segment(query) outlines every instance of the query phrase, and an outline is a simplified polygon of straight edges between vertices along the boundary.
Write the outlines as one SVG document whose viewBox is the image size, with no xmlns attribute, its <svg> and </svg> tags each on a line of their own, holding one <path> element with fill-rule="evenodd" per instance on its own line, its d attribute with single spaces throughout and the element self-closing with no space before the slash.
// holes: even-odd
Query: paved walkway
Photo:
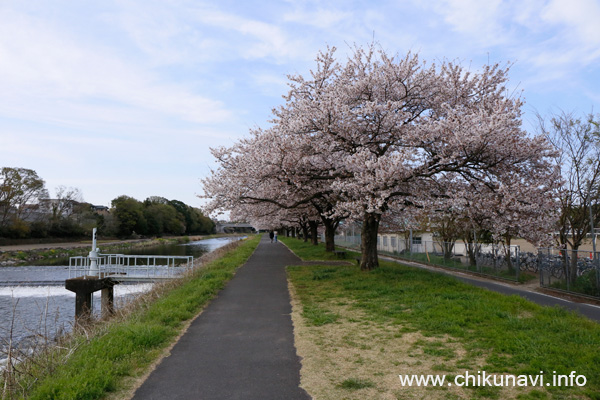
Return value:
<svg viewBox="0 0 600 400">
<path fill-rule="evenodd" d="M 171 355 L 165 358 L 136 392 L 133 398 L 138 400 L 155 399 L 243 399 L 280 400 L 311 399 L 300 387 L 300 363 L 294 345 L 293 327 L 290 315 L 291 309 L 286 277 L 285 266 L 303 263 L 281 243 L 270 243 L 269 237 L 265 235 L 254 253 L 228 284 L 193 323 L 171 351 Z"/>
</svg>

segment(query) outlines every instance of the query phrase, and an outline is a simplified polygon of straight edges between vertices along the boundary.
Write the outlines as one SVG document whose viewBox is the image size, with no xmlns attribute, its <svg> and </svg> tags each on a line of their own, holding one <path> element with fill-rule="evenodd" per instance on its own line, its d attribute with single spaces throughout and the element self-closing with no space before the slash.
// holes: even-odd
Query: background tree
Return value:
<svg viewBox="0 0 600 400">
<path fill-rule="evenodd" d="M 465 221 L 462 213 L 455 209 L 449 209 L 431 213 L 430 222 L 431 231 L 433 232 L 434 238 L 439 244 L 443 251 L 444 258 L 448 260 L 453 256 L 454 250 L 455 242 L 462 237 L 465 229 Z"/>
<path fill-rule="evenodd" d="M 56 195 L 54 199 L 48 199 L 48 207 L 51 214 L 51 218 L 57 220 L 63 217 L 67 217 L 74 213 L 76 206 L 84 200 L 80 189 L 73 187 L 67 187 L 60 185 L 55 190 Z"/>
<path fill-rule="evenodd" d="M 147 230 L 147 222 L 144 215 L 143 203 L 131 197 L 123 195 L 112 200 L 111 205 L 112 207 L 111 212 L 117 221 L 117 236 L 122 237 L 130 237 L 134 232 L 138 234 L 143 233 Z"/>
<path fill-rule="evenodd" d="M 3 167 L 0 171 L 0 238 L 39 238 L 52 237 L 59 238 L 88 237 L 94 227 L 99 228 L 99 234 L 105 236 L 129 237 L 133 234 L 160 236 L 164 234 L 174 235 L 189 234 L 212 234 L 216 226 L 211 219 L 203 215 L 201 211 L 178 201 L 156 196 L 148 197 L 143 203 L 126 195 L 115 198 L 112 202 L 112 212 L 105 216 L 95 213 L 92 209 L 92 205 L 84 202 L 80 189 L 61 185 L 57 187 L 54 198 L 49 198 L 44 182 L 35 171 L 29 169 Z"/>
<path fill-rule="evenodd" d="M 162 198 L 153 197 L 145 200 L 143 213 L 147 224 L 146 230 L 140 233 L 151 235 L 162 236 L 163 234 L 180 235 L 185 232 L 185 217 L 179 213 L 177 211 L 166 199 Z"/>
<path fill-rule="evenodd" d="M 142 202 L 127 196 L 120 196 L 112 201 L 112 207 L 110 219 L 115 219 L 112 223 L 114 234 L 121 237 L 127 237 L 133 234 L 154 236 L 192 234 L 209 234 L 214 232 L 215 224 L 211 219 L 204 216 L 200 210 L 189 206 L 182 202 L 175 200 L 168 200 L 164 197 L 152 196 Z M 112 233 L 110 227 L 108 227 L 106 234 Z"/>
<path fill-rule="evenodd" d="M 560 204 L 560 212 L 558 220 L 558 244 L 564 248 L 572 249 L 571 265 L 567 274 L 573 284 L 577 276 L 577 251 L 590 231 L 590 224 L 593 220 L 597 228 L 600 222 L 600 163 L 600 116 L 591 114 L 580 118 L 571 112 L 561 112 L 545 118 L 538 114 L 538 125 L 541 132 L 553 145 L 557 151 L 554 161 L 562 177 L 562 185 L 556 194 Z"/>
<path fill-rule="evenodd" d="M 0 171 L 0 228 L 5 228 L 10 224 L 14 224 L 27 218 L 36 208 L 31 206 L 39 205 L 41 199 L 48 198 L 48 193 L 46 189 L 44 180 L 40 178 L 34 170 L 23 168 L 19 168 L 3 167 Z"/>
<path fill-rule="evenodd" d="M 185 234 L 189 235 L 198 234 L 208 234 L 213 233 L 216 224 L 209 218 L 203 215 L 200 209 L 194 208 L 178 200 L 171 200 L 167 203 L 174 208 L 181 216 L 185 224 Z"/>
<path fill-rule="evenodd" d="M 195 222 L 195 217 L 192 211 L 192 208 L 180 201 L 176 200 L 171 200 L 167 203 L 172 207 L 173 207 L 180 216 L 184 225 L 184 234 L 192 234 L 193 226 Z"/>
<path fill-rule="evenodd" d="M 55 197 L 41 200 L 41 209 L 45 215 L 43 221 L 47 226 L 47 234 L 52 237 L 80 237 L 91 234 L 91 230 L 95 225 L 96 219 L 92 214 L 90 209 L 91 205 L 83 202 L 83 197 L 80 189 L 72 187 L 67 187 L 60 185 L 55 190 Z"/>
</svg>

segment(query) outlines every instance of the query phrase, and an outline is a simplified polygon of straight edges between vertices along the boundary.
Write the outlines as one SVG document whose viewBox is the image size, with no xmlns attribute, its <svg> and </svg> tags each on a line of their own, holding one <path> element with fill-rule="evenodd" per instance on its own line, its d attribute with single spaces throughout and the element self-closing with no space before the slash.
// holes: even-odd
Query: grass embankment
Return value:
<svg viewBox="0 0 600 400">
<path fill-rule="evenodd" d="M 89 245 L 85 246 L 70 247 L 68 243 L 60 244 L 50 244 L 54 248 L 44 248 L 8 251 L 0 252 L 0 265 L 18 266 L 23 265 L 44 263 L 48 265 L 61 265 L 68 264 L 68 257 L 83 256 L 89 254 L 91 243 L 90 239 L 75 243 Z M 166 239 L 162 238 L 140 239 L 119 242 L 104 240 L 99 241 L 98 244 L 104 252 L 122 251 L 127 249 L 149 247 L 156 246 L 168 243 L 183 243 L 190 240 L 183 237 Z"/>
<path fill-rule="evenodd" d="M 75 247 L 70 247 L 71 243 L 48 243 L 54 248 L 43 248 L 24 250 L 17 250 L 0 252 L 0 266 L 18 266 L 31 264 L 58 265 L 63 265 L 68 264 L 68 258 L 76 256 L 84 256 L 88 254 L 92 243 L 91 240 L 84 240 L 76 242 L 79 246 Z M 222 237 L 233 236 L 242 236 L 242 234 L 213 234 L 201 236 L 184 236 L 159 238 L 136 239 L 119 241 L 111 240 L 99 240 L 97 244 L 101 249 L 103 253 L 122 251 L 137 248 L 142 248 L 158 246 L 167 244 L 186 243 L 197 240 L 203 240 Z M 80 246 L 82 244 L 87 246 Z"/>
<path fill-rule="evenodd" d="M 563 399 L 600 398 L 600 325 L 563 309 L 542 307 L 516 296 L 506 296 L 465 284 L 448 276 L 384 261 L 376 271 L 363 272 L 355 265 L 339 266 L 321 265 L 288 268 L 294 308 L 293 315 L 298 352 L 302 359 L 301 383 L 312 396 L 321 399 L 401 399 L 410 398 L 455 399 L 468 398 Z M 457 387 L 454 378 L 466 373 L 477 376 L 479 371 L 497 375 L 520 375 L 543 375 L 543 385 L 529 383 L 528 387 L 499 387 L 481 386 Z M 398 377 L 402 374 L 447 375 L 443 387 L 403 387 Z M 585 387 L 552 387 L 554 371 L 559 375 L 568 375 L 573 371 L 588 378 Z M 302 258 L 304 253 L 297 241 L 284 238 L 285 243 Z M 311 249 L 311 258 L 319 258 L 317 251 L 325 252 L 320 245 L 319 250 Z"/>
<path fill-rule="evenodd" d="M 139 301 L 135 310 L 120 321 L 110 322 L 100 329 L 98 333 L 88 340 L 83 334 L 73 339 L 76 343 L 70 343 L 76 349 L 63 364 L 53 366 L 53 370 L 37 371 L 36 380 L 31 389 L 24 396 L 30 399 L 96 399 L 104 397 L 107 393 L 130 389 L 136 377 L 142 376 L 182 331 L 190 320 L 197 315 L 207 303 L 233 276 L 235 270 L 247 260 L 258 244 L 260 237 L 255 235 L 249 239 L 234 245 L 221 257 L 210 262 L 184 279 L 176 286 L 148 301 Z"/>
</svg>

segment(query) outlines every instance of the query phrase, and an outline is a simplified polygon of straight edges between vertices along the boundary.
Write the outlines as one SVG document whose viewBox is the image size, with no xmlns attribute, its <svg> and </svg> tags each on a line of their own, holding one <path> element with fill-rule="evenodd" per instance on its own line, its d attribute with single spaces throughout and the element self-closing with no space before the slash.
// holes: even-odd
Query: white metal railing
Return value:
<svg viewBox="0 0 600 400">
<path fill-rule="evenodd" d="M 124 280 L 146 279 L 162 279 L 175 277 L 187 270 L 193 268 L 193 256 L 177 256 L 143 255 L 103 254 L 98 254 L 96 261 L 96 268 L 92 269 L 92 259 L 88 256 L 69 257 L 69 279 L 84 276 L 117 277 Z"/>
</svg>

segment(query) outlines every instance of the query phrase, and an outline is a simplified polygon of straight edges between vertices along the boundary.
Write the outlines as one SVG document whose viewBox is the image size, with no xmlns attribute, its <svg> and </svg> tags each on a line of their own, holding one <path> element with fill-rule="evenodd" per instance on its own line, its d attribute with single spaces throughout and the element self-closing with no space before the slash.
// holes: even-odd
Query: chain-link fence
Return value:
<svg viewBox="0 0 600 400">
<path fill-rule="evenodd" d="M 455 242 L 425 241 L 415 241 L 411 244 L 409 239 L 399 240 L 395 237 L 382 236 L 378 248 L 380 254 L 389 254 L 401 258 L 436 265 L 475 272 L 511 280 L 519 281 L 520 264 L 520 246 L 510 246 Z"/>
<path fill-rule="evenodd" d="M 378 254 L 429 264 L 475 272 L 515 281 L 525 281 L 539 275 L 540 286 L 568 291 L 574 293 L 600 297 L 600 251 L 595 254 L 589 250 L 563 250 L 552 248 L 540 248 L 535 252 L 521 252 L 519 246 L 506 246 L 499 244 L 489 244 L 454 242 L 425 241 L 415 237 L 411 244 L 410 235 L 378 235 Z M 361 245 L 361 238 L 359 233 L 351 234 L 347 233 L 335 236 L 336 245 L 359 250 Z"/>
<path fill-rule="evenodd" d="M 546 248 L 538 248 L 538 257 L 540 280 L 540 286 L 545 287 L 559 289 L 571 292 L 592 296 L 600 296 L 600 252 L 596 252 L 596 257 L 594 257 L 594 253 L 588 250 L 578 250 Z"/>
<path fill-rule="evenodd" d="M 361 245 L 361 237 L 359 233 L 355 235 L 336 235 L 334 240 L 336 245 L 360 251 Z M 324 235 L 322 239 L 324 242 Z"/>
<path fill-rule="evenodd" d="M 412 241 L 408 238 L 397 235 L 379 235 L 378 240 L 378 252 L 382 255 L 390 255 L 395 257 L 418 262 L 470 271 L 516 281 L 520 278 L 521 264 L 520 246 L 507 246 L 495 244 L 485 244 L 454 242 L 426 241 L 418 239 Z M 360 234 L 347 235 L 336 235 L 335 240 L 336 245 L 360 250 Z"/>
</svg>

